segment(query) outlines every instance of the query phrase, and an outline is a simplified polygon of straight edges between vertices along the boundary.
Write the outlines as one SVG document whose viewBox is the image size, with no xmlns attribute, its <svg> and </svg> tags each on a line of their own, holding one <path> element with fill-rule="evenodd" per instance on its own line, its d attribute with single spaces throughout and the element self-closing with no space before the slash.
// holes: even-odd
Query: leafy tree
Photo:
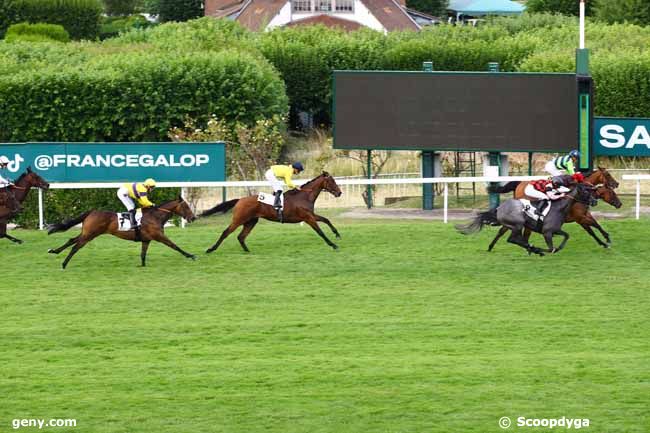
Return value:
<svg viewBox="0 0 650 433">
<path fill-rule="evenodd" d="M 546 12 L 578 16 L 579 14 L 579 0 L 528 0 L 526 3 L 526 10 L 533 13 Z M 586 14 L 589 15 L 591 14 L 594 1 L 592 0 L 586 0 Z M 619 0 L 611 0 L 614 1 L 621 1 Z"/>
<path fill-rule="evenodd" d="M 162 22 L 174 21 L 181 22 L 196 18 L 203 16 L 203 0 L 159 0 L 159 20 Z"/>
<path fill-rule="evenodd" d="M 627 22 L 640 25 L 650 25 L 650 2 L 647 0 L 598 0 L 595 6 L 595 14 L 597 18 L 608 23 L 621 22 Z"/>
<path fill-rule="evenodd" d="M 406 3 L 407 7 L 425 13 L 436 16 L 445 16 L 449 1 L 447 0 L 407 0 Z"/>
<path fill-rule="evenodd" d="M 135 0 L 103 0 L 104 8 L 107 15 L 112 16 L 123 16 L 130 15 L 134 13 L 137 1 Z"/>
</svg>

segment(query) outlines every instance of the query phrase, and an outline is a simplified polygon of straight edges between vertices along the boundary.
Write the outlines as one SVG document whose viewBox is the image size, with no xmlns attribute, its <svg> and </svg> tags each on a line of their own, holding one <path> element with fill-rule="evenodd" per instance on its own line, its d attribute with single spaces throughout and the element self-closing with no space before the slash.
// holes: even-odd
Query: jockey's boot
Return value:
<svg viewBox="0 0 650 433">
<path fill-rule="evenodd" d="M 281 223 L 283 222 L 283 218 L 282 207 L 281 202 L 282 190 L 279 190 L 275 192 L 274 193 L 275 198 L 274 203 L 274 208 L 277 212 L 279 222 Z"/>
<path fill-rule="evenodd" d="M 129 211 L 129 217 L 131 225 L 135 232 L 135 236 L 134 241 L 139 242 L 137 241 L 141 241 L 141 238 L 140 227 L 137 223 L 136 218 L 136 209 L 133 209 Z"/>
</svg>

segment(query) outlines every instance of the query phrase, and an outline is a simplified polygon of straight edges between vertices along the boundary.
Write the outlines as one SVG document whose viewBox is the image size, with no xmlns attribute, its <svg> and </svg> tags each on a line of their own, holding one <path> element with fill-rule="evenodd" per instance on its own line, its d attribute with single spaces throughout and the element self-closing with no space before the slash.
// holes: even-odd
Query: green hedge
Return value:
<svg viewBox="0 0 650 433">
<path fill-rule="evenodd" d="M 58 24 L 63 26 L 73 39 L 97 39 L 99 35 L 100 17 L 103 10 L 100 0 L 13 0 L 14 18 L 13 23 L 21 22 Z"/>
<path fill-rule="evenodd" d="M 29 72 L 0 77 L 0 141 L 18 142 L 25 141 L 154 141 L 165 140 L 170 127 L 181 125 L 186 116 L 205 121 L 211 113 L 222 119 L 252 124 L 258 119 L 287 113 L 287 100 L 282 82 L 273 68 L 265 61 L 245 53 L 224 51 L 217 53 L 193 53 L 184 56 L 137 52 L 95 58 L 84 67 L 47 67 Z"/>
<path fill-rule="evenodd" d="M 14 24 L 9 27 L 5 35 L 5 40 L 8 42 L 19 40 L 38 41 L 48 41 L 69 42 L 70 37 L 64 28 L 60 25 L 40 23 L 33 24 L 27 23 L 21 23 L 17 24 Z"/>
</svg>

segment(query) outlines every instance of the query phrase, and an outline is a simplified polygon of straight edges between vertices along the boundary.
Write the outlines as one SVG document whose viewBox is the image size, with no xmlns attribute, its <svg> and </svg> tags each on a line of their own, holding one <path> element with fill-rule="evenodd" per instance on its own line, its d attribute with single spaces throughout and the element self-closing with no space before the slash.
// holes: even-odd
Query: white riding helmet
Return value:
<svg viewBox="0 0 650 433">
<path fill-rule="evenodd" d="M 0 165 L 6 165 L 10 163 L 10 161 L 6 156 L 2 155 L 1 157 L 0 155 Z"/>
</svg>

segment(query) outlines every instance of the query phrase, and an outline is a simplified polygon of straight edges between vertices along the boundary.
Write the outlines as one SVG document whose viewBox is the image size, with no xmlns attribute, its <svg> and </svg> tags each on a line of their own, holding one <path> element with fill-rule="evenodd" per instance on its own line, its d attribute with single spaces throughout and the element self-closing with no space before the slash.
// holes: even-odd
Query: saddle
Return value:
<svg viewBox="0 0 650 433">
<path fill-rule="evenodd" d="M 534 227 L 541 229 L 544 219 L 548 214 L 551 208 L 551 200 L 541 200 L 533 202 L 527 199 L 519 199 L 523 206 L 524 215 L 527 221 Z"/>
<path fill-rule="evenodd" d="M 123 212 L 117 213 L 118 221 L 118 231 L 129 231 L 135 228 L 131 224 L 130 220 L 130 216 L 129 212 Z M 135 215 L 136 219 L 137 225 L 140 226 L 143 215 L 139 208 Z"/>
<path fill-rule="evenodd" d="M 273 193 L 264 193 L 262 192 L 258 194 L 257 201 L 260 202 L 267 204 L 271 206 L 274 206 L 275 201 L 275 197 Z M 281 207 L 284 207 L 284 194 L 282 194 L 281 197 Z"/>
</svg>

